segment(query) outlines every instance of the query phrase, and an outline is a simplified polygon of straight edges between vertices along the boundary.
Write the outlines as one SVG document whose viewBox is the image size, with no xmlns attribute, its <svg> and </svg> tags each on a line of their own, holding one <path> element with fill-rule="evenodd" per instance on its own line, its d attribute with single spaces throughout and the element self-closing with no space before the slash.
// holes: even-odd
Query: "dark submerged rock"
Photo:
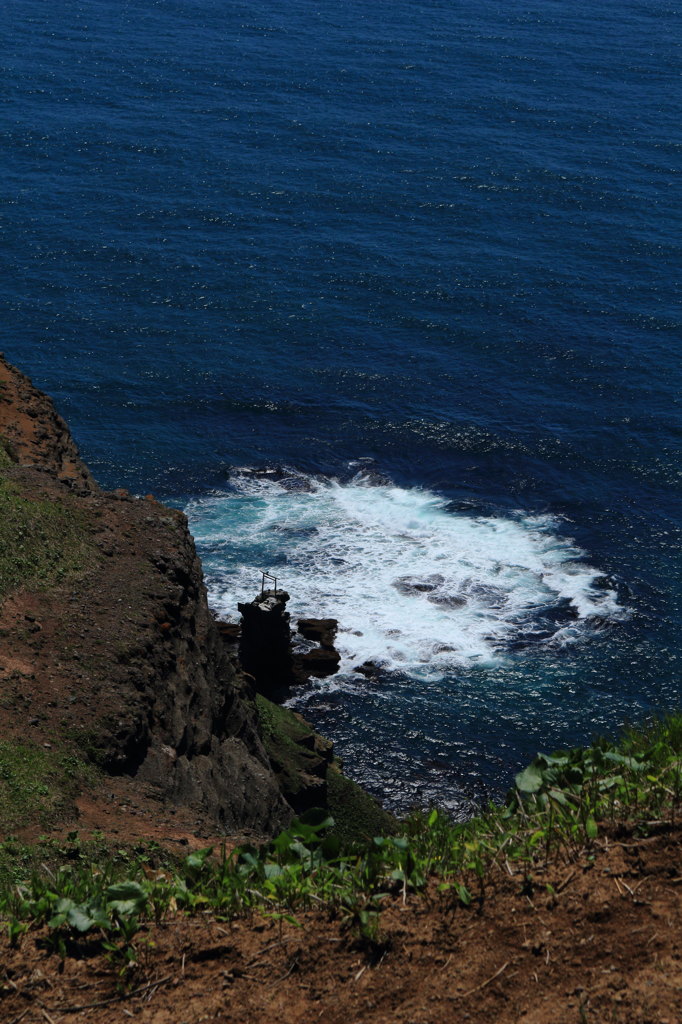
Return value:
<svg viewBox="0 0 682 1024">
<path fill-rule="evenodd" d="M 401 593 L 407 596 L 417 595 L 423 593 L 431 593 L 444 583 L 444 577 L 439 574 L 433 574 L 424 579 L 413 576 L 408 576 L 400 577 L 393 581 L 392 585 Z"/>
<path fill-rule="evenodd" d="M 359 674 L 363 675 L 367 678 L 374 678 L 380 670 L 380 665 L 373 661 L 367 661 L 360 665 L 353 668 L 353 671 Z"/>
<path fill-rule="evenodd" d="M 427 599 L 432 603 L 439 606 L 450 608 L 460 608 L 465 606 L 467 602 L 464 597 L 457 595 L 442 595 L 430 594 Z"/>
</svg>

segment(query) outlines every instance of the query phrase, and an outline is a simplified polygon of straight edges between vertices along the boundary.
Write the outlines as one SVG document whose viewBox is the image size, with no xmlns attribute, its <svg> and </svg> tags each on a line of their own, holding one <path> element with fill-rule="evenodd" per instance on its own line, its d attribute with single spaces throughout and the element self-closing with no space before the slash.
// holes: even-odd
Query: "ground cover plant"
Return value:
<svg viewBox="0 0 682 1024">
<path fill-rule="evenodd" d="M 25 498 L 16 483 L 0 473 L 0 600 L 19 586 L 25 589 L 44 588 L 60 581 L 68 574 L 82 568 L 85 558 L 82 516 L 69 505 L 50 499 Z M 0 470 L 11 463 L 5 448 L 0 444 Z"/>
<path fill-rule="evenodd" d="M 69 808 L 75 796 L 84 783 L 92 782 L 95 777 L 95 770 L 77 755 L 56 749 L 47 749 L 33 742 L 19 742 L 0 740 L 0 829 L 12 829 L 31 819 L 39 821 L 44 828 L 48 826 Z M 0 885 L 2 881 L 2 860 L 0 856 Z"/>
<path fill-rule="evenodd" d="M 133 978 L 146 948 L 145 925 L 179 915 L 211 913 L 217 920 L 228 921 L 258 913 L 295 924 L 297 915 L 313 907 L 323 907 L 370 949 L 381 946 L 381 911 L 388 900 L 419 892 L 465 906 L 483 904 L 498 872 L 517 878 L 520 888 L 532 894 L 535 872 L 542 873 L 550 862 L 574 863 L 592 859 L 603 837 L 621 830 L 641 836 L 679 823 L 682 788 L 682 715 L 674 715 L 647 728 L 629 731 L 616 743 L 601 738 L 589 746 L 539 757 L 518 776 L 503 806 L 490 806 L 469 822 L 455 825 L 438 809 L 408 817 L 400 834 L 347 842 L 332 830 L 333 821 L 322 811 L 309 811 L 268 844 L 195 851 L 180 861 L 106 850 L 106 846 L 81 844 L 75 834 L 67 850 L 47 864 L 15 857 L 16 869 L 12 878 L 3 877 L 0 910 L 10 944 L 17 947 L 28 930 L 40 931 L 43 943 L 62 958 L 83 953 L 84 943 L 104 950 L 123 987 Z"/>
</svg>

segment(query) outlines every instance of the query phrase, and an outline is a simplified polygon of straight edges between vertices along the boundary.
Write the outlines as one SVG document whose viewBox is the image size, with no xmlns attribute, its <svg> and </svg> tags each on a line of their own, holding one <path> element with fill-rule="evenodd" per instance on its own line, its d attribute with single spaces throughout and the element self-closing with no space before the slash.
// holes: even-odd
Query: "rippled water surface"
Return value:
<svg viewBox="0 0 682 1024">
<path fill-rule="evenodd" d="M 258 586 L 258 569 L 273 568 L 292 595 L 292 612 L 338 616 L 343 673 L 296 695 L 295 704 L 336 741 L 350 771 L 397 807 L 437 798 L 460 812 L 486 792 L 503 792 L 514 770 L 538 748 L 573 743 L 679 701 L 680 388 L 679 13 L 669 0 L 606 2 L 386 2 L 167 0 L 148 2 L 7 0 L 0 49 L 3 88 L 0 289 L 3 349 L 57 399 L 94 471 L 105 484 L 154 493 L 187 509 L 205 561 L 211 599 L 227 615 Z M 379 667 L 371 680 L 352 670 L 368 659 Z"/>
</svg>

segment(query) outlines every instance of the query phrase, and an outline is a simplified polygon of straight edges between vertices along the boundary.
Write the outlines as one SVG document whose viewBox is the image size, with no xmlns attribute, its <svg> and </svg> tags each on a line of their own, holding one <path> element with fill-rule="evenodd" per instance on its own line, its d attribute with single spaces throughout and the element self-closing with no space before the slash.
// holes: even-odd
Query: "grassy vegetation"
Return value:
<svg viewBox="0 0 682 1024">
<path fill-rule="evenodd" d="M 0 741 L 0 828 L 4 833 L 29 821 L 36 821 L 45 827 L 61 815 L 85 782 L 93 778 L 93 769 L 75 756 L 67 754 L 62 751 L 49 750 L 35 744 Z"/>
<path fill-rule="evenodd" d="M 256 703 L 263 741 L 283 791 L 287 797 L 295 801 L 303 785 L 303 774 L 313 773 L 322 756 L 315 751 L 314 734 L 310 727 L 305 724 L 290 710 L 269 700 L 258 693 Z"/>
<path fill-rule="evenodd" d="M 64 503 L 51 500 L 34 500 L 22 497 L 15 483 L 0 474 L 0 600 L 16 588 L 41 588 L 54 584 L 70 573 L 83 567 L 85 557 L 84 533 L 82 517 Z M 0 444 L 0 469 L 9 462 L 9 456 Z"/>
<path fill-rule="evenodd" d="M 11 466 L 14 462 L 12 447 L 8 441 L 0 434 L 0 469 Z"/>
<path fill-rule="evenodd" d="M 327 776 L 327 805 L 334 822 L 333 832 L 346 844 L 376 835 L 387 835 L 396 833 L 401 826 L 393 816 L 381 808 L 377 801 L 358 785 L 342 773 L 338 764 L 334 762 L 329 768 Z"/>
<path fill-rule="evenodd" d="M 456 906 L 483 900 L 499 872 L 518 877 L 520 891 L 532 892 L 534 874 L 551 866 L 593 858 L 603 833 L 624 828 L 639 833 L 679 824 L 682 789 L 682 715 L 675 715 L 652 727 L 627 734 L 617 745 L 601 739 L 591 746 L 538 758 L 518 776 L 503 806 L 490 806 L 476 819 L 456 826 L 438 810 L 408 818 L 400 835 L 376 837 L 368 841 L 348 842 L 331 831 L 332 821 L 324 812 L 309 812 L 271 842 L 261 847 L 245 845 L 228 854 L 209 850 L 194 852 L 176 867 L 167 864 L 150 873 L 148 860 L 91 859 L 83 854 L 47 871 L 37 871 L 0 893 L 0 913 L 6 921 L 11 944 L 18 944 L 27 929 L 47 926 L 47 943 L 65 957 L 72 939 L 88 937 L 103 948 L 124 980 L 136 964 L 136 938 L 146 920 L 161 920 L 175 913 L 211 912 L 225 920 L 257 911 L 293 921 L 298 912 L 322 904 L 368 941 L 378 938 L 381 907 L 391 893 L 408 893 L 434 887 Z"/>
<path fill-rule="evenodd" d="M 306 776 L 315 775 L 331 754 L 331 744 L 320 736 L 288 708 L 273 703 L 261 695 L 257 695 L 256 702 L 263 741 L 285 797 L 296 807 L 306 783 Z M 347 842 L 394 830 L 397 823 L 372 797 L 340 772 L 338 762 L 334 761 L 326 767 L 327 793 L 326 804 L 334 821 L 333 831 Z"/>
<path fill-rule="evenodd" d="M 56 875 L 65 864 L 100 865 L 112 865 L 110 870 L 117 876 L 124 876 L 131 871 L 137 873 L 144 864 L 146 870 L 178 869 L 182 858 L 163 849 L 150 839 L 131 846 L 115 841 L 98 831 L 85 838 L 75 829 L 64 838 L 42 835 L 33 843 L 24 842 L 14 835 L 10 835 L 0 843 L 0 893 L 8 893 L 14 886 L 26 884 L 26 880 L 41 872 L 47 876 Z"/>
</svg>

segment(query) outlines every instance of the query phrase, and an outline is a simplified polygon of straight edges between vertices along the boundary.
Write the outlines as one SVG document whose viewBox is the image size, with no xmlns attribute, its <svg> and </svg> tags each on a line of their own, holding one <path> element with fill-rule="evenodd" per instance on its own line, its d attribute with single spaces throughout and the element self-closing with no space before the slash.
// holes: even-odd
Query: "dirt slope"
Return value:
<svg viewBox="0 0 682 1024">
<path fill-rule="evenodd" d="M 299 915 L 299 928 L 262 919 L 229 924 L 208 917 L 178 918 L 148 930 L 148 949 L 130 986 L 134 994 L 120 999 L 108 965 L 98 956 L 68 959 L 61 974 L 58 959 L 41 950 L 32 937 L 15 953 L 3 950 L 4 976 L 0 969 L 0 1015 L 5 1022 L 90 1020 L 99 1024 L 115 1024 L 131 1017 L 145 1024 L 197 1024 L 212 1021 L 234 1024 L 296 1024 L 314 1020 L 327 1024 L 447 1024 L 464 1021 L 476 1024 L 677 1024 L 682 1018 L 682 895 L 679 833 L 671 832 L 643 840 L 630 837 L 602 841 L 593 865 L 558 865 L 524 892 L 520 876 L 499 880 L 481 907 L 462 908 L 446 896 L 392 898 L 382 917 L 380 943 L 372 949 L 358 942 L 340 920 L 312 912 Z M 557 891 L 549 895 L 546 882 Z"/>
</svg>

